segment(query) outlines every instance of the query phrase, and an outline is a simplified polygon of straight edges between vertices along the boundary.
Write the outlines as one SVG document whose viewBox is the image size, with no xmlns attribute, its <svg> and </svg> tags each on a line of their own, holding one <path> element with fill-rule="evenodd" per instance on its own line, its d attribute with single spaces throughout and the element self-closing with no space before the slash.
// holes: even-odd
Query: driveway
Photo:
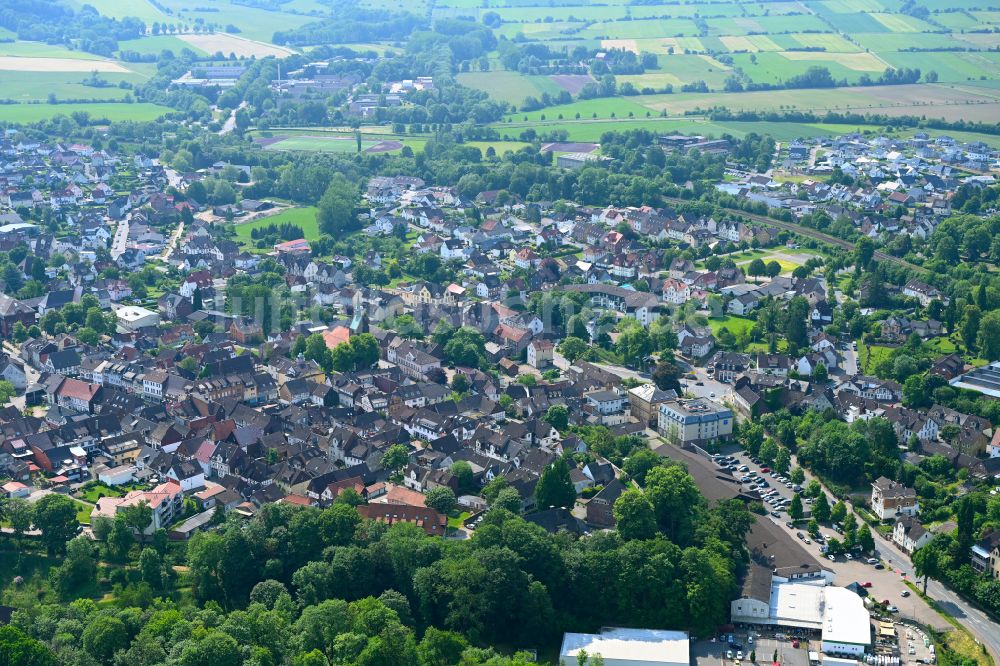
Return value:
<svg viewBox="0 0 1000 666">
<path fill-rule="evenodd" d="M 700 398 L 707 398 L 715 401 L 721 403 L 729 399 L 732 387 L 728 384 L 716 381 L 712 376 L 708 374 L 707 369 L 703 367 L 694 367 L 690 370 L 695 375 L 694 379 L 686 378 L 681 381 L 684 391 Z"/>
<path fill-rule="evenodd" d="M 30 386 L 38 382 L 41 374 L 34 368 L 26 363 L 23 366 L 26 377 L 26 386 Z M 23 413 L 26 408 L 26 402 L 24 393 L 20 392 L 12 397 L 9 403 Z M 12 356 L 19 356 L 20 352 L 13 344 L 8 341 L 3 341 L 3 351 Z"/>
</svg>

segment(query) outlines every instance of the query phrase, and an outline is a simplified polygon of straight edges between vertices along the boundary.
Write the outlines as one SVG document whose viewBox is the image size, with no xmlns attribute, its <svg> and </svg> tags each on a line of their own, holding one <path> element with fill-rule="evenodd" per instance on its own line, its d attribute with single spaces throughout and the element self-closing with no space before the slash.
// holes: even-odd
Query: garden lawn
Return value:
<svg viewBox="0 0 1000 666">
<path fill-rule="evenodd" d="M 718 335 L 718 332 L 724 327 L 728 329 L 734 336 L 739 337 L 744 331 L 748 332 L 753 326 L 755 322 L 752 320 L 730 315 L 719 318 L 709 318 L 709 325 L 712 331 L 713 335 Z"/>
<path fill-rule="evenodd" d="M 858 345 L 858 350 L 860 369 L 862 373 L 870 373 L 875 367 L 889 356 L 892 352 L 893 348 L 875 345 L 867 345 L 859 340 Z"/>
<path fill-rule="evenodd" d="M 80 524 L 89 525 L 91 521 L 91 513 L 94 507 L 79 501 L 74 500 L 77 509 L 76 518 Z"/>
<path fill-rule="evenodd" d="M 92 487 L 81 493 L 80 498 L 90 503 L 96 504 L 101 497 L 120 497 L 124 494 L 116 488 L 105 486 L 100 486 L 96 487 Z"/>
<path fill-rule="evenodd" d="M 471 513 L 467 511 L 464 511 L 456 516 L 448 516 L 447 526 L 452 529 L 461 529 L 464 525 L 464 521 L 470 517 Z"/>
<path fill-rule="evenodd" d="M 304 207 L 283 210 L 277 214 L 256 219 L 251 222 L 234 224 L 237 238 L 242 245 L 253 246 L 253 240 L 250 233 L 255 229 L 272 225 L 293 224 L 302 230 L 304 239 L 308 241 L 317 239 L 320 233 L 316 216 L 318 210 L 314 207 Z"/>
</svg>

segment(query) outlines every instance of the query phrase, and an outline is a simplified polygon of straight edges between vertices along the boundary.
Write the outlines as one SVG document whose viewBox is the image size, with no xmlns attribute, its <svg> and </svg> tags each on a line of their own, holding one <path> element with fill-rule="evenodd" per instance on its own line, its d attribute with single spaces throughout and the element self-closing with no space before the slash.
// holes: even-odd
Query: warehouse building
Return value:
<svg viewBox="0 0 1000 666">
<path fill-rule="evenodd" d="M 799 579 L 791 579 L 775 574 L 766 566 L 754 563 L 749 571 L 740 596 L 731 603 L 731 619 L 734 624 L 766 626 L 794 632 L 803 632 L 820 638 L 823 652 L 830 655 L 861 656 L 872 646 L 870 616 L 860 596 L 848 589 L 830 585 L 828 579 L 822 575 Z"/>
<path fill-rule="evenodd" d="M 682 631 L 654 630 L 625 628 L 606 628 L 598 634 L 565 633 L 560 653 L 560 664 L 567 666 L 580 666 L 578 657 L 583 651 L 591 658 L 598 654 L 602 657 L 606 666 L 691 666 L 689 633 Z"/>
</svg>

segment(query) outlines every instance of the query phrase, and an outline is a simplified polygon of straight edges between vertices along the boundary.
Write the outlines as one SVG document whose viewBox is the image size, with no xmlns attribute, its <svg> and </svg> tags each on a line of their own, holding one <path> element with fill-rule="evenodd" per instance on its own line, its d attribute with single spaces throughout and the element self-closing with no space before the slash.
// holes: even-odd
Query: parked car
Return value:
<svg viewBox="0 0 1000 666">
<path fill-rule="evenodd" d="M 875 569 L 880 570 L 881 570 L 885 568 L 883 564 L 880 562 L 875 565 L 874 566 Z"/>
<path fill-rule="evenodd" d="M 869 581 L 867 581 L 863 583 L 862 582 L 861 587 L 868 588 L 872 587 L 872 583 Z"/>
<path fill-rule="evenodd" d="M 904 598 L 905 598 L 911 595 L 910 594 L 909 590 L 904 590 L 901 592 L 901 596 Z"/>
<path fill-rule="evenodd" d="M 761 472 L 763 473 L 767 473 L 771 471 L 771 469 L 770 468 L 765 466 L 761 468 Z"/>
<path fill-rule="evenodd" d="M 878 562 L 879 561 L 875 558 L 873 556 L 872 558 L 868 558 L 867 563 L 871 565 L 877 564 Z"/>
<path fill-rule="evenodd" d="M 852 557 L 851 553 L 845 553 L 845 558 L 848 560 L 853 560 L 853 555 Z"/>
</svg>

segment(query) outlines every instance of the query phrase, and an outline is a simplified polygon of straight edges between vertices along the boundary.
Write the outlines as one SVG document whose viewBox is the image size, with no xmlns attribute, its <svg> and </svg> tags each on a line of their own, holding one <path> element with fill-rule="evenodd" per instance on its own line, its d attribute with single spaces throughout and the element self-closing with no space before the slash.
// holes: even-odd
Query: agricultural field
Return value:
<svg viewBox="0 0 1000 666">
<path fill-rule="evenodd" d="M 37 57 L 0 56 L 0 70 L 15 72 L 86 72 L 113 73 L 125 73 L 129 71 L 122 65 L 116 62 L 105 60 L 86 60 L 71 58 Z"/>
<path fill-rule="evenodd" d="M 160 4 L 169 9 L 170 13 L 166 20 L 170 23 L 193 26 L 196 19 L 225 26 L 231 24 L 240 29 L 239 36 L 262 42 L 270 42 L 275 32 L 293 29 L 312 21 L 315 17 L 303 14 L 295 14 L 283 11 L 272 11 L 239 5 L 220 0 L 160 0 Z M 313 5 L 311 9 L 319 9 L 316 3 L 306 3 Z M 293 4 L 306 2 L 306 0 L 297 0 Z"/>
<path fill-rule="evenodd" d="M 290 49 L 252 40 L 246 38 L 224 33 L 203 34 L 187 34 L 176 37 L 197 50 L 211 54 L 220 53 L 226 56 L 233 54 L 240 58 L 247 57 L 262 58 L 272 56 L 280 58 L 285 57 L 292 53 Z"/>
<path fill-rule="evenodd" d="M 77 50 L 72 50 L 62 46 L 29 41 L 0 42 L 0 56 L 26 58 L 47 58 L 73 60 L 106 61 L 101 56 Z"/>
<path fill-rule="evenodd" d="M 725 107 L 735 111 L 746 110 L 770 111 L 793 110 L 875 113 L 894 115 L 916 114 L 949 119 L 1000 117 L 995 115 L 1000 104 L 1000 89 L 969 85 L 951 86 L 936 84 L 899 85 L 807 90 L 784 90 L 737 93 L 679 93 L 664 95 L 646 95 L 586 100 L 526 113 L 513 113 L 508 118 L 512 120 L 554 120 L 560 115 L 565 119 L 588 118 L 608 119 L 613 112 L 616 118 L 637 117 L 645 117 L 647 110 L 657 117 L 663 110 L 670 117 L 695 113 L 715 107 Z"/>
<path fill-rule="evenodd" d="M 140 85 L 149 78 L 151 66 L 147 64 L 133 64 L 105 58 L 55 45 L 24 41 L 0 43 L 0 77 L 4 83 L 0 96 L 6 103 L 0 110 L 0 120 L 12 122 L 31 122 L 61 114 L 68 115 L 78 111 L 85 111 L 95 118 L 106 118 L 110 120 L 152 120 L 169 110 L 152 104 L 111 104 L 124 101 L 132 95 L 130 86 Z M 53 97 L 56 101 L 73 100 L 65 104 L 49 104 Z"/>
<path fill-rule="evenodd" d="M 119 82 L 140 83 L 145 77 L 138 74 L 99 74 L 98 80 L 104 82 L 101 88 L 83 84 L 90 78 L 90 72 L 70 72 L 5 71 L 2 73 L 3 87 L 0 93 L 4 99 L 22 103 L 46 101 L 51 93 L 58 99 L 82 99 L 106 101 L 122 100 L 131 91 L 118 87 Z"/>
<path fill-rule="evenodd" d="M 535 0 L 441 0 L 433 4 L 432 15 L 482 18 L 490 11 L 501 16 L 497 36 L 543 44 L 552 50 L 567 52 L 576 46 L 656 54 L 657 62 L 640 73 L 617 73 L 617 83 L 631 83 L 642 95 L 576 102 L 525 113 L 513 111 L 507 121 L 544 123 L 612 119 L 629 123 L 647 118 L 654 120 L 663 112 L 672 117 L 724 106 L 734 110 L 791 109 L 910 115 L 951 120 L 994 121 L 1000 117 L 1000 102 L 992 86 L 1000 84 L 1000 12 L 969 0 L 932 10 L 921 18 L 905 13 L 899 0 L 820 0 L 749 2 L 696 0 L 678 5 L 636 5 L 623 1 L 563 0 L 554 3 Z M 491 72 L 463 74 L 459 80 L 517 108 L 528 97 L 552 91 L 548 77 L 504 71 L 498 59 L 491 60 Z M 914 85 L 826 89 L 781 89 L 785 83 L 815 67 L 824 67 L 838 84 L 850 86 L 878 80 L 887 69 L 919 69 L 921 77 Z M 745 82 L 777 86 L 772 92 L 724 93 L 735 75 Z M 681 93 L 681 87 L 705 83 L 708 93 Z"/>
<path fill-rule="evenodd" d="M 147 0 L 130 0 L 126 2 L 119 0 L 71 0 L 70 4 L 74 5 L 77 10 L 85 4 L 90 5 L 103 15 L 118 19 L 124 18 L 128 16 L 140 19 L 148 25 L 154 22 L 161 22 L 169 20 L 168 16 L 163 13 Z"/>
<path fill-rule="evenodd" d="M 538 98 L 543 93 L 557 95 L 562 88 L 547 76 L 524 76 L 520 72 L 498 71 L 463 73 L 458 75 L 458 80 L 461 84 L 487 92 L 496 99 L 504 101 L 514 105 L 519 105 L 527 97 L 531 96 Z"/>
<path fill-rule="evenodd" d="M 146 55 L 147 54 L 157 55 L 167 49 L 177 55 L 185 49 L 189 49 L 199 56 L 205 56 L 209 54 L 188 41 L 184 40 L 177 36 L 165 35 L 150 36 L 131 40 L 123 40 L 118 43 L 119 51 L 130 51 Z"/>
<path fill-rule="evenodd" d="M 100 119 L 112 122 L 137 121 L 143 122 L 153 120 L 174 110 L 170 108 L 152 103 L 106 103 L 32 104 L 14 104 L 0 105 L 0 122 L 21 123 L 29 123 L 52 118 L 59 115 L 68 116 L 77 112 L 88 113 L 92 119 Z"/>
</svg>

